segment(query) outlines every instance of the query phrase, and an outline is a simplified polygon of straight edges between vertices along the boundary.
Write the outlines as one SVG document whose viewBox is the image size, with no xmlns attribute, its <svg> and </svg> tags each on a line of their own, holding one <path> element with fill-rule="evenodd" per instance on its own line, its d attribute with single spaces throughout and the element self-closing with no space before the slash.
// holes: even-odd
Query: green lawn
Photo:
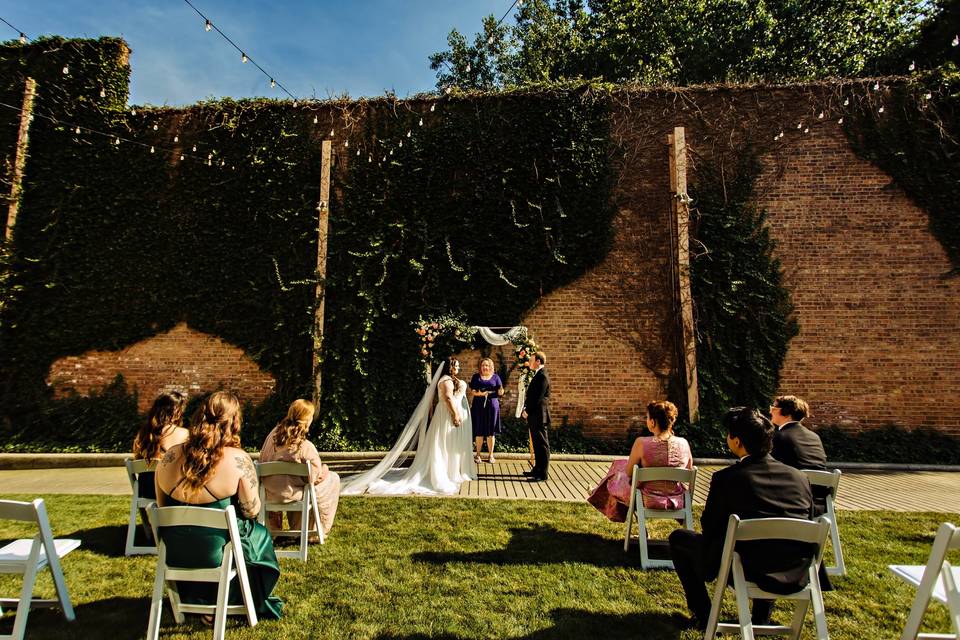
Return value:
<svg viewBox="0 0 960 640">
<path fill-rule="evenodd" d="M 283 620 L 247 628 L 234 618 L 227 631 L 230 638 L 524 638 L 678 638 L 690 640 L 701 636 L 693 631 L 677 631 L 677 622 L 686 612 L 680 585 L 672 571 L 640 571 L 637 551 L 622 552 L 621 525 L 611 524 L 586 504 L 496 500 L 392 498 L 344 498 L 328 544 L 312 548 L 308 564 L 282 559 L 283 574 L 276 593 L 286 601 Z M 29 638 L 141 638 L 145 631 L 155 557 L 124 558 L 122 554 L 128 501 L 121 497 L 51 495 L 47 501 L 55 536 L 80 538 L 84 545 L 65 559 L 64 570 L 77 614 L 76 622 L 67 624 L 57 610 L 36 610 L 30 615 Z M 826 594 L 828 622 L 832 639 L 891 638 L 899 636 L 913 596 L 912 589 L 890 576 L 886 563 L 924 563 L 939 522 L 956 520 L 956 515 L 928 513 L 841 512 L 841 528 L 850 576 L 836 580 L 837 591 Z M 163 638 L 209 638 L 210 630 L 189 618 L 184 626 L 176 626 L 165 607 Z M 947 631 L 946 609 L 937 605 L 927 624 L 934 630 Z M 4 576 L 0 583 L 0 595 L 13 598 L 19 590 L 19 581 Z M 10 539 L 23 533 L 13 524 L 1 523 L 0 538 Z M 38 587 L 49 598 L 54 592 L 47 574 Z M 13 613 L 6 612 L 0 631 L 9 633 Z M 804 638 L 811 637 L 812 622 L 809 616 Z"/>
</svg>

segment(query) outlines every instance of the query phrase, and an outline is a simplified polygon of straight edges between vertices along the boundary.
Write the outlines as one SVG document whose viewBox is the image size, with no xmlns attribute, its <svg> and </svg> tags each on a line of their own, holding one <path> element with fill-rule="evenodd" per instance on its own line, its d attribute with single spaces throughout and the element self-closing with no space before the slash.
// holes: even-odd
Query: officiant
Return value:
<svg viewBox="0 0 960 640">
<path fill-rule="evenodd" d="M 479 371 L 473 375 L 469 385 L 468 393 L 471 398 L 471 414 L 473 434 L 475 441 L 475 462 L 482 463 L 481 454 L 484 440 L 486 440 L 488 453 L 488 463 L 495 463 L 494 450 L 496 436 L 502 432 L 502 425 L 500 417 L 500 400 L 504 394 L 504 388 L 501 378 L 494 372 L 494 363 L 492 359 L 485 357 L 479 361 Z"/>
</svg>

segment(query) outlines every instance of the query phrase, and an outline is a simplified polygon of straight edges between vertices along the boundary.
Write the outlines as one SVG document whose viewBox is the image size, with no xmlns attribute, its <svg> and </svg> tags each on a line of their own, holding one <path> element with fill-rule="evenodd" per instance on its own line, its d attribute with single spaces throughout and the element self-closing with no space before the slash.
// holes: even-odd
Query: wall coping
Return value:
<svg viewBox="0 0 960 640">
<path fill-rule="evenodd" d="M 131 458 L 129 453 L 0 453 L 0 470 L 17 470 L 67 468 L 123 467 L 125 460 Z M 917 471 L 960 472 L 960 465 L 903 464 L 881 463 L 834 462 L 829 467 L 844 470 L 912 472 Z M 364 452 L 319 452 L 322 460 L 332 461 L 380 460 L 386 452 L 378 451 L 366 451 Z M 585 454 L 553 454 L 550 460 L 559 461 L 590 462 L 612 462 L 625 456 Z M 733 463 L 733 459 L 721 458 L 694 458 L 695 464 L 703 466 L 727 466 Z M 511 453 L 506 452 L 496 454 L 498 459 L 527 460 L 530 456 L 525 453 Z M 259 453 L 251 453 L 254 460 L 259 457 Z"/>
</svg>

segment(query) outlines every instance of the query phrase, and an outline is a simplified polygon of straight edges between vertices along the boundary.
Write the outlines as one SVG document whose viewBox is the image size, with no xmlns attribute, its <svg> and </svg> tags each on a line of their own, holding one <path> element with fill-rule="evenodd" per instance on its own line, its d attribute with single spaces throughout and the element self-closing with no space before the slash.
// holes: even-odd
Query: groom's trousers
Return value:
<svg viewBox="0 0 960 640">
<path fill-rule="evenodd" d="M 548 435 L 548 430 L 549 424 L 544 422 L 540 415 L 530 414 L 528 417 L 528 425 L 532 440 L 535 459 L 535 463 L 532 472 L 534 477 L 547 477 L 550 455 L 550 451 Z"/>
</svg>

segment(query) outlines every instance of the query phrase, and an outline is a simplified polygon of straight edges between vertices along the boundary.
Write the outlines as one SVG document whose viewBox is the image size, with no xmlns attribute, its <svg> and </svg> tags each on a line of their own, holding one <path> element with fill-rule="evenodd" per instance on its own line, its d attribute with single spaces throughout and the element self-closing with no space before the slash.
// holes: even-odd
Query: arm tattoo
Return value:
<svg viewBox="0 0 960 640">
<path fill-rule="evenodd" d="M 253 518 L 257 516 L 259 512 L 259 499 L 255 497 L 248 501 L 238 498 L 238 503 L 242 515 L 248 518 Z"/>
<path fill-rule="evenodd" d="M 249 458 L 245 456 L 237 455 L 235 459 L 238 469 L 240 470 L 243 477 L 247 482 L 249 487 L 255 492 L 258 488 L 258 482 L 256 472 Z"/>
<path fill-rule="evenodd" d="M 171 464 L 176 456 L 176 452 L 172 449 L 167 451 L 161 461 L 161 464 Z"/>
</svg>

